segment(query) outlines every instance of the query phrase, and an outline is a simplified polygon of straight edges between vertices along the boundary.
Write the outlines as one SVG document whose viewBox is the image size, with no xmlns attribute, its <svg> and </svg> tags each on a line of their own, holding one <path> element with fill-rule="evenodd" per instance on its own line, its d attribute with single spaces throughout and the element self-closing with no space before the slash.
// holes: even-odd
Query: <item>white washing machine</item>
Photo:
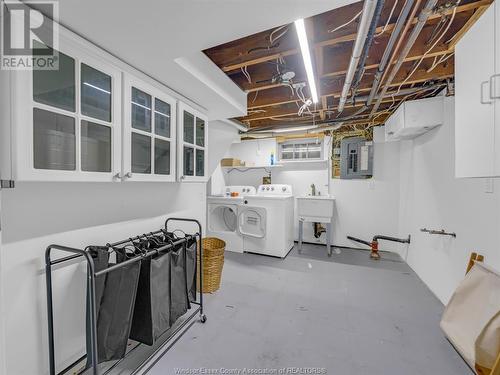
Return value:
<svg viewBox="0 0 500 375">
<path fill-rule="evenodd" d="M 294 246 L 294 200 L 291 185 L 284 185 L 273 184 L 271 185 L 260 185 L 255 196 L 244 196 L 243 203 L 239 206 L 238 223 L 238 229 L 243 239 L 243 251 L 248 252 L 284 258 Z"/>
<path fill-rule="evenodd" d="M 239 208 L 243 203 L 245 197 L 255 195 L 257 190 L 252 186 L 228 186 L 224 188 L 225 195 L 207 196 L 207 219 L 208 225 L 207 232 L 207 236 L 219 238 L 226 242 L 226 250 L 241 253 L 243 252 L 243 239 L 239 232 L 238 225 L 238 220 Z M 231 193 L 238 193 L 238 197 L 231 197 Z"/>
</svg>

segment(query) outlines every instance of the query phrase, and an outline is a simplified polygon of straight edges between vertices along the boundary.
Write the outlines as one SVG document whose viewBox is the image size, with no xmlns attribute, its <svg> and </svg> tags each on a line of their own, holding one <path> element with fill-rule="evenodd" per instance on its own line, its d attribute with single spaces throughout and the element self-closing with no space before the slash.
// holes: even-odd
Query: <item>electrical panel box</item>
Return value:
<svg viewBox="0 0 500 375">
<path fill-rule="evenodd" d="M 340 179 L 364 179 L 372 177 L 373 173 L 373 141 L 369 141 L 362 137 L 352 137 L 350 138 L 346 138 L 341 141 L 341 168 Z"/>
</svg>

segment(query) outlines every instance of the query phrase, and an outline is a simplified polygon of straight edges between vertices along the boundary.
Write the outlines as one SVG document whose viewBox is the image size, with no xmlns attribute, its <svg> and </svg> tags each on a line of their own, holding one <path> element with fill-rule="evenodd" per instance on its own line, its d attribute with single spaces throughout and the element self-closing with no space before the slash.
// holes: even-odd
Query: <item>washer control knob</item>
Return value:
<svg viewBox="0 0 500 375">
<path fill-rule="evenodd" d="M 282 187 L 282 191 L 285 192 L 286 192 L 287 188 L 286 190 L 286 187 Z"/>
<path fill-rule="evenodd" d="M 274 191 L 274 187 L 271 187 L 271 191 Z"/>
</svg>

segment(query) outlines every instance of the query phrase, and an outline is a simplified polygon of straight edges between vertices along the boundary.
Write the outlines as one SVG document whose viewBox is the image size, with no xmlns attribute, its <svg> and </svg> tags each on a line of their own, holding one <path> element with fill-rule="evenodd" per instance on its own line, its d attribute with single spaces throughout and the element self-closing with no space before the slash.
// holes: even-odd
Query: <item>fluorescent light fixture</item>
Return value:
<svg viewBox="0 0 500 375">
<path fill-rule="evenodd" d="M 299 19 L 295 21 L 295 25 L 299 41 L 302 56 L 306 72 L 309 87 L 312 98 L 313 103 L 318 103 L 318 98 L 312 63 L 307 35 L 304 22 L 304 19 Z"/>
<path fill-rule="evenodd" d="M 315 125 L 311 125 L 309 126 L 291 127 L 280 129 L 275 129 L 271 130 L 271 132 L 276 133 L 284 133 L 293 132 L 304 131 L 316 128 L 318 127 Z"/>
</svg>

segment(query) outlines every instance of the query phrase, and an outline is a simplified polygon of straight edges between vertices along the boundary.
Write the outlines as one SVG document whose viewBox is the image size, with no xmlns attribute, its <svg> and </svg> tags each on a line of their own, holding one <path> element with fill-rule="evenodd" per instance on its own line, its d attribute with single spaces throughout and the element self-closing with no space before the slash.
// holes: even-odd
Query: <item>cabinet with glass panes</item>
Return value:
<svg viewBox="0 0 500 375">
<path fill-rule="evenodd" d="M 63 39 L 57 51 L 50 51 L 56 54 L 58 63 L 53 70 L 27 70 L 10 72 L 11 111 L 11 136 L 13 180 L 64 181 L 116 181 L 121 171 L 121 72 L 116 67 L 82 52 L 74 45 Z M 44 54 L 51 47 L 33 41 L 33 55 Z"/>
<path fill-rule="evenodd" d="M 61 34 L 58 49 L 51 51 L 57 54 L 58 66 L 52 70 L 31 70 L 2 72 L 2 82 L 8 82 L 0 89 L 0 97 L 9 99 L 8 114 L 2 114 L 1 119 L 8 119 L 7 132 L 2 131 L 2 155 L 9 154 L 9 161 L 1 164 L 11 166 L 8 178 L 4 172 L 0 178 L 18 181 L 175 181 L 179 173 L 186 175 L 185 181 L 206 181 L 206 140 L 207 134 L 206 119 L 202 113 L 184 105 L 181 122 L 186 118 L 186 127 L 178 133 L 177 100 L 166 93 L 170 91 L 159 83 L 155 82 L 98 48 L 93 46 L 61 27 Z M 33 42 L 33 55 L 46 53 L 50 47 Z M 178 172 L 178 163 L 183 166 Z"/>
<path fill-rule="evenodd" d="M 179 181 L 191 182 L 203 181 L 207 181 L 207 119 L 205 115 L 184 103 L 179 102 L 178 107 L 178 161 L 177 168 Z"/>
<path fill-rule="evenodd" d="M 124 181 L 175 181 L 176 129 L 176 104 L 174 99 L 168 96 L 157 88 L 125 73 L 124 86 L 124 111 L 125 117 L 123 123 L 124 128 L 123 139 Z"/>
</svg>

